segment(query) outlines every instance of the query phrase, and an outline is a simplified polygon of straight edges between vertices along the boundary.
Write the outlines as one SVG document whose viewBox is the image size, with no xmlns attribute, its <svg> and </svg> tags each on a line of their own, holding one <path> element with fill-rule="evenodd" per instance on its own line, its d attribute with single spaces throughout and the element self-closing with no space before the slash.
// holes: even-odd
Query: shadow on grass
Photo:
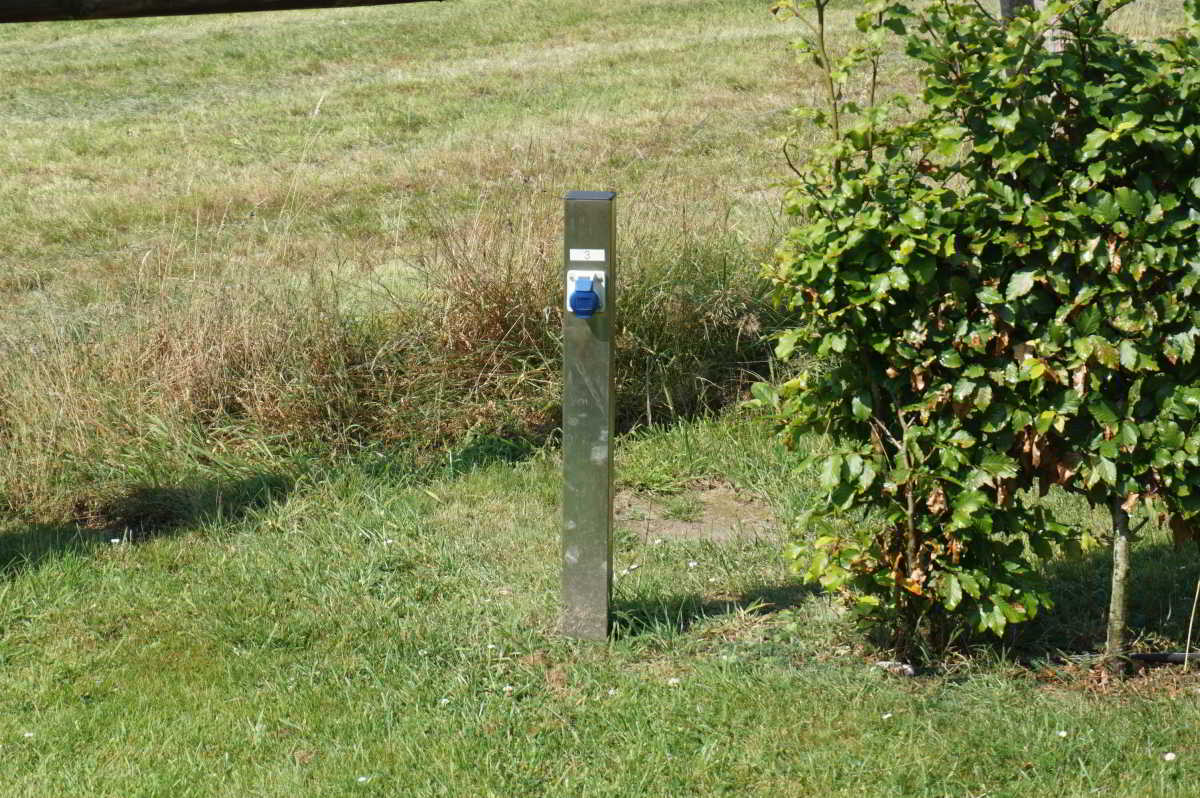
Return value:
<svg viewBox="0 0 1200 798">
<path fill-rule="evenodd" d="M 507 436 L 499 434 L 483 434 L 473 436 L 461 447 L 449 453 L 441 476 L 452 478 L 495 464 L 511 464 L 529 459 L 536 453 L 537 449 L 533 442 L 522 436 Z"/>
<path fill-rule="evenodd" d="M 1011 645 L 1033 658 L 1063 654 L 1098 653 L 1105 645 L 1111 574 L 1111 550 L 1102 546 L 1076 558 L 1060 560 L 1051 564 L 1047 576 L 1054 607 L 1030 622 L 1014 626 Z M 1177 551 L 1166 542 L 1144 541 L 1134 547 L 1131 557 L 1128 622 L 1132 647 L 1136 651 L 1182 651 L 1186 645 L 1189 620 L 1200 570 L 1200 555 L 1194 546 L 1188 545 Z M 1200 627 L 1199 617 L 1193 635 L 1193 646 Z"/>
<path fill-rule="evenodd" d="M 714 618 L 739 614 L 769 615 L 798 605 L 815 591 L 811 587 L 799 584 L 787 584 L 753 589 L 736 598 L 725 600 L 713 600 L 694 594 L 659 597 L 643 596 L 615 600 L 612 612 L 613 622 L 612 639 L 622 639 L 643 636 L 666 636 L 684 633 L 697 623 Z"/>
<path fill-rule="evenodd" d="M 84 517 L 70 523 L 18 525 L 0 531 L 0 576 L 9 576 L 47 560 L 73 554 L 86 554 L 98 547 L 112 545 L 112 541 L 138 543 L 166 535 L 182 533 L 208 523 L 235 522 L 251 511 L 282 501 L 293 488 L 291 479 L 271 474 L 260 474 L 236 480 L 207 479 L 174 486 L 139 486 L 90 510 Z"/>
</svg>

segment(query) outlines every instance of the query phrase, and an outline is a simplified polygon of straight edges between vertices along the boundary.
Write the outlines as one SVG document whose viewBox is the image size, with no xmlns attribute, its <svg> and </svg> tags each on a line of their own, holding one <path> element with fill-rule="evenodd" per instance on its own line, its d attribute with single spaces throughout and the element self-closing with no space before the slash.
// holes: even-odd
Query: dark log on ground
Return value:
<svg viewBox="0 0 1200 798">
<path fill-rule="evenodd" d="M 432 1 L 428 0 L 0 0 L 0 23 L 181 15 L 361 6 L 386 5 Z"/>
<path fill-rule="evenodd" d="M 1200 659 L 1200 652 L 1191 652 L 1190 655 L 1186 652 L 1157 652 L 1153 653 L 1138 653 L 1130 654 L 1129 658 L 1135 661 L 1156 664 L 1183 664 L 1189 661 L 1194 662 Z"/>
</svg>

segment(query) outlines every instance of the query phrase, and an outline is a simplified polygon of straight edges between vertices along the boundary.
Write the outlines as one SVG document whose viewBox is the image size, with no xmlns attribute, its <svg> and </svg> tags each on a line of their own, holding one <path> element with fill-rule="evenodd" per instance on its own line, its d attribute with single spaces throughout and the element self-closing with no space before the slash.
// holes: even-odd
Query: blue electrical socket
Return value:
<svg viewBox="0 0 1200 798">
<path fill-rule="evenodd" d="M 603 311 L 605 302 L 604 279 L 604 272 L 599 270 L 572 270 L 567 271 L 567 283 L 566 287 L 567 309 L 580 318 L 590 318 L 596 313 Z"/>
</svg>

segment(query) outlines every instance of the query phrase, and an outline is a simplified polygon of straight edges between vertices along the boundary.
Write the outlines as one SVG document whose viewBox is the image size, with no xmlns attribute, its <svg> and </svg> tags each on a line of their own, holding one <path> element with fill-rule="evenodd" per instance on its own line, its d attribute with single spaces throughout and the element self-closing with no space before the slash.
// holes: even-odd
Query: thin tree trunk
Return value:
<svg viewBox="0 0 1200 798">
<path fill-rule="evenodd" d="M 1121 507 L 1122 499 L 1114 496 L 1110 510 L 1113 524 L 1113 538 L 1112 549 L 1113 559 L 1110 602 L 1105 653 L 1105 667 L 1112 676 L 1124 676 L 1128 666 L 1126 647 L 1126 637 L 1128 598 L 1127 592 L 1129 568 L 1129 547 L 1130 541 L 1128 513 Z"/>
<path fill-rule="evenodd" d="M 1014 18 L 1021 9 L 1031 7 L 1040 12 L 1045 9 L 1047 0 L 999 0 L 1001 19 L 1006 22 Z M 1062 29 L 1054 28 L 1047 32 L 1045 42 L 1046 49 L 1052 52 L 1059 52 L 1063 50 L 1064 46 Z"/>
<path fill-rule="evenodd" d="M 1044 4 L 1044 0 L 1039 3 L 1035 3 L 1035 0 L 1000 0 L 1000 10 L 1002 19 L 1009 20 L 1015 16 L 1020 8 L 1038 5 L 1039 8 Z"/>
</svg>

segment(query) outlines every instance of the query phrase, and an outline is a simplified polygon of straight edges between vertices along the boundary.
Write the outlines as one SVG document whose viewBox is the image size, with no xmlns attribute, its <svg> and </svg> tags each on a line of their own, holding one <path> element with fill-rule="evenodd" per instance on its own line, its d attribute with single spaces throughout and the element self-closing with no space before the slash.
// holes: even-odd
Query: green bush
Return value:
<svg viewBox="0 0 1200 798">
<path fill-rule="evenodd" d="M 785 434 L 830 433 L 835 446 L 818 457 L 824 499 L 808 516 L 792 555 L 799 570 L 831 589 L 848 589 L 866 618 L 890 623 L 898 652 L 909 655 L 921 630 L 940 643 L 954 615 L 997 634 L 1049 604 L 1038 575 L 1038 561 L 1076 540 L 1076 531 L 1050 517 L 1029 488 L 1059 485 L 1122 513 L 1151 500 L 1184 532 L 1200 509 L 1200 362 L 1195 357 L 1200 311 L 1194 291 L 1200 279 L 1200 157 L 1200 51 L 1197 4 L 1189 1 L 1190 26 L 1171 39 L 1144 44 L 1113 33 L 1104 24 L 1118 4 L 1094 0 L 1052 4 L 1039 16 L 1030 10 L 1004 26 L 974 4 L 943 0 L 917 12 L 891 2 L 870 10 L 860 21 L 865 44 L 842 61 L 832 62 L 819 35 L 806 49 L 827 69 L 834 104 L 821 117 L 838 127 L 833 144 L 798 173 L 787 208 L 796 221 L 769 269 L 777 300 L 797 314 L 797 325 L 777 339 L 780 357 L 804 356 L 798 376 L 776 388 L 756 386 L 757 401 L 774 408 Z M 900 34 L 923 82 L 922 104 L 911 111 L 902 98 L 861 109 L 839 99 L 854 66 L 876 67 L 883 29 Z M 899 112 L 909 116 L 904 125 L 885 122 Z"/>
</svg>

